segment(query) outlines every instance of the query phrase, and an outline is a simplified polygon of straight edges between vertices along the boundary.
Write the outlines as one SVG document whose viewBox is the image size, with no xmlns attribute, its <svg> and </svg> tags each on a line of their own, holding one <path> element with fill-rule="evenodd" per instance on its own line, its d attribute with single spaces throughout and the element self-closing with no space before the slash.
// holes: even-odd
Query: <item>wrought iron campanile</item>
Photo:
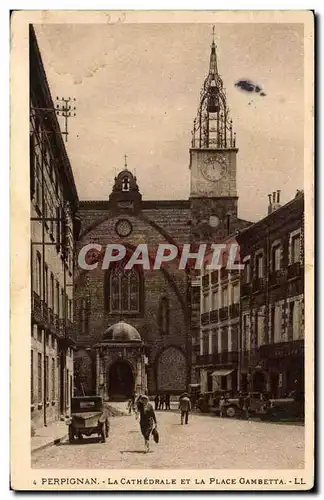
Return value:
<svg viewBox="0 0 324 500">
<path fill-rule="evenodd" d="M 216 46 L 214 39 L 214 27 L 213 29 L 213 38 L 210 57 L 209 72 L 204 82 L 200 95 L 200 101 L 196 119 L 194 121 L 192 136 L 192 148 L 224 149 L 237 147 L 235 144 L 236 140 L 235 135 L 227 104 L 226 93 L 224 88 L 222 79 L 218 72 Z"/>
</svg>

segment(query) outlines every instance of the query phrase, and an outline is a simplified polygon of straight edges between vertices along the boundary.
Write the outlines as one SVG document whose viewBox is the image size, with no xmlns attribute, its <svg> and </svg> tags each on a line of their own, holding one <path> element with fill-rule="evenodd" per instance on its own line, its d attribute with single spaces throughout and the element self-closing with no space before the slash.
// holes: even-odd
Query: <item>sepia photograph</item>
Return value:
<svg viewBox="0 0 324 500">
<path fill-rule="evenodd" d="M 15 12 L 12 21 L 12 181 L 12 248 L 20 248 L 12 258 L 11 380 L 12 456 L 12 489 L 127 490 L 135 489 L 202 490 L 308 490 L 314 483 L 313 180 L 314 19 L 311 11 L 220 12 L 216 11 Z M 23 413 L 24 423 L 15 427 Z"/>
</svg>

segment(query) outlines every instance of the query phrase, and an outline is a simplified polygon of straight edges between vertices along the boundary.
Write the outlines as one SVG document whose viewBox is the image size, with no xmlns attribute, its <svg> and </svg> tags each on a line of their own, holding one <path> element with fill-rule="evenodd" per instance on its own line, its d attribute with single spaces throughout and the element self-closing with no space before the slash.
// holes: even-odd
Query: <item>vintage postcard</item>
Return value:
<svg viewBox="0 0 324 500">
<path fill-rule="evenodd" d="M 11 18 L 11 211 L 12 215 L 11 284 L 11 487 L 15 490 L 310 490 L 314 485 L 314 333 L 313 326 L 314 234 L 314 15 L 309 11 L 18 11 Z"/>
</svg>

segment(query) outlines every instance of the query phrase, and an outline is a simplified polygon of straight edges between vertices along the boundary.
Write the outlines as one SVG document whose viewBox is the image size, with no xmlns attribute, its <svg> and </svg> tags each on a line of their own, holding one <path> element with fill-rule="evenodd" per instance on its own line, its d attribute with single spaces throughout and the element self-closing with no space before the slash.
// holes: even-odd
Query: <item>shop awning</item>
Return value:
<svg viewBox="0 0 324 500">
<path fill-rule="evenodd" d="M 224 369 L 222 370 L 217 370 L 215 371 L 210 375 L 215 376 L 226 376 L 230 374 L 235 370 L 231 369 Z"/>
</svg>

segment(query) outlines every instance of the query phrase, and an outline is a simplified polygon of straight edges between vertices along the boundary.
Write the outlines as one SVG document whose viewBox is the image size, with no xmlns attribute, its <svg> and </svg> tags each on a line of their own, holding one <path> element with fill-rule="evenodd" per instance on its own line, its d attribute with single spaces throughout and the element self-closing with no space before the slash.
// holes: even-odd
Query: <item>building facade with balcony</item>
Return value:
<svg viewBox="0 0 324 500">
<path fill-rule="evenodd" d="M 270 203 L 267 217 L 240 232 L 237 238 L 244 267 L 241 284 L 241 310 L 240 321 L 241 327 L 240 386 L 242 390 L 269 391 L 277 398 L 293 390 L 303 390 L 304 384 L 304 260 L 303 256 L 304 222 L 304 193 L 298 190 L 295 198 L 283 206 L 279 205 L 279 192 L 269 195 Z"/>
<path fill-rule="evenodd" d="M 34 30 L 31 26 L 30 31 L 30 170 L 31 260 L 31 417 L 33 426 L 37 427 L 49 424 L 69 412 L 70 400 L 73 390 L 73 315 L 74 245 L 77 229 L 77 220 L 75 216 L 78 205 L 78 198 L 71 168 L 62 137 L 55 111 Z"/>
<path fill-rule="evenodd" d="M 197 368 L 199 372 L 201 393 L 212 391 L 221 390 L 237 391 L 239 377 L 238 373 L 239 365 L 240 288 L 240 269 L 227 269 L 228 253 L 225 248 L 221 256 L 219 269 L 208 269 L 209 258 L 207 257 L 201 279 L 201 316 L 200 339 L 200 354 L 197 359 Z M 224 244 L 236 244 L 235 238 L 228 238 Z"/>
</svg>

